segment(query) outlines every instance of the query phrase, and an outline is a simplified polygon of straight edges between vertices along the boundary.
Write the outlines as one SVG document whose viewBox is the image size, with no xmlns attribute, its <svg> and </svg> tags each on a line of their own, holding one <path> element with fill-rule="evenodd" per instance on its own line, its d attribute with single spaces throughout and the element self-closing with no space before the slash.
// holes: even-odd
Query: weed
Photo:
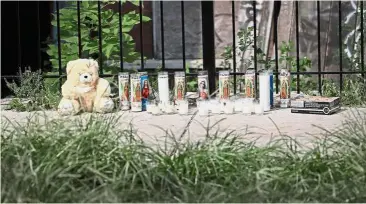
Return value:
<svg viewBox="0 0 366 204">
<path fill-rule="evenodd" d="M 339 84 L 331 80 L 325 80 L 323 81 L 322 90 L 323 95 L 327 96 L 334 97 L 340 96 L 341 98 L 342 105 L 349 106 L 363 106 L 366 100 L 366 81 L 362 76 L 358 75 L 355 75 L 351 76 L 347 75 L 343 77 L 342 93 L 340 90 Z"/>
<path fill-rule="evenodd" d="M 19 68 L 19 85 L 15 82 L 10 82 L 6 80 L 6 83 L 10 90 L 14 93 L 15 97 L 10 103 L 10 107 L 18 111 L 32 111 L 46 109 L 55 109 L 60 99 L 59 93 L 55 91 L 55 85 L 58 85 L 58 81 L 57 83 L 49 84 L 45 85 L 42 74 L 40 70 L 33 72 L 27 67 L 23 73 Z"/>
</svg>

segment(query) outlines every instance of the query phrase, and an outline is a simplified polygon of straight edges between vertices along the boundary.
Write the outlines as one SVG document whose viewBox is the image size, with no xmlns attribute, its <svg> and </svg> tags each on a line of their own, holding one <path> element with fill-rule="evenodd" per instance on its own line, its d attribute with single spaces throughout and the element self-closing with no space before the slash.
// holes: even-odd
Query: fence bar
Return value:
<svg viewBox="0 0 366 204">
<path fill-rule="evenodd" d="M 318 75 L 318 74 L 317 70 L 316 72 L 290 72 L 291 74 L 310 75 Z M 66 78 L 66 75 L 45 75 L 44 78 Z M 342 73 L 347 75 L 353 74 L 359 74 L 364 73 L 361 71 L 347 71 Z M 1 76 L 1 78 L 11 79 L 12 78 L 18 78 L 21 76 L 17 75 L 4 75 L 6 76 Z M 338 75 L 341 73 L 338 71 L 330 71 L 328 72 L 322 72 L 322 74 L 327 74 Z M 104 75 L 100 75 L 100 77 L 111 77 L 116 76 L 113 74 L 102 74 Z M 187 76 L 197 76 L 197 73 L 186 73 Z M 151 72 L 153 73 L 148 73 L 149 76 L 157 76 L 157 73 Z M 245 75 L 245 72 L 237 72 L 236 75 Z M 174 74 L 174 72 L 170 72 L 169 75 L 173 76 Z M 153 69 L 147 69 L 153 71 L 155 70 Z M 230 75 L 234 75 L 234 73 L 230 73 Z M 216 74 L 218 74 L 217 72 Z M 274 74 L 276 74 L 275 72 Z"/>
<path fill-rule="evenodd" d="M 122 4 L 121 0 L 119 0 L 118 5 L 119 24 L 119 37 L 120 53 L 120 69 L 122 73 L 123 71 L 123 45 L 122 24 L 123 23 L 122 20 Z"/>
<path fill-rule="evenodd" d="M 232 33 L 233 41 L 232 45 L 233 51 L 233 63 L 234 81 L 234 96 L 236 93 L 237 86 L 236 82 L 237 80 L 236 69 L 236 31 L 235 22 L 236 18 L 235 9 L 235 1 L 232 0 L 231 2 L 232 12 Z"/>
<path fill-rule="evenodd" d="M 22 54 L 21 39 L 21 35 L 20 18 L 20 1 L 18 1 L 17 4 L 17 23 L 18 39 L 18 68 L 20 69 L 22 65 Z"/>
<path fill-rule="evenodd" d="M 186 50 L 185 45 L 185 25 L 184 12 L 185 14 L 184 7 L 184 1 L 181 1 L 181 16 L 182 32 L 182 49 L 183 65 L 183 70 L 185 70 L 186 66 L 186 61 L 185 48 Z"/>
<path fill-rule="evenodd" d="M 257 17 L 256 10 L 256 0 L 252 1 L 253 11 L 253 18 L 254 36 L 254 60 L 255 78 L 255 85 L 256 97 L 260 97 L 258 95 L 257 83 L 258 81 L 257 64 L 257 32 L 256 15 Z"/>
<path fill-rule="evenodd" d="M 318 90 L 321 96 L 322 94 L 322 87 L 321 64 L 321 47 L 320 24 L 320 1 L 317 1 L 317 36 L 318 44 L 317 48 L 318 54 L 318 73 L 319 71 L 318 78 Z"/>
<path fill-rule="evenodd" d="M 164 37 L 164 17 L 163 19 L 164 13 L 163 15 L 164 11 L 163 1 L 160 1 L 160 18 L 161 34 L 161 43 L 162 59 L 162 70 L 166 69 L 165 68 L 165 58 Z"/>
<path fill-rule="evenodd" d="M 364 49 L 364 13 L 363 15 L 364 9 L 363 1 L 364 0 L 360 1 L 361 12 L 360 17 L 361 19 L 360 20 L 361 26 L 360 24 L 361 40 L 361 69 L 363 73 L 362 72 L 362 77 L 365 77 L 364 68 L 365 70 L 364 56 L 365 58 Z"/>
<path fill-rule="evenodd" d="M 82 58 L 82 49 L 81 34 L 81 18 L 80 5 L 80 1 L 77 1 L 77 19 L 78 23 L 77 21 L 78 27 L 77 25 L 78 29 L 78 52 L 79 58 Z"/>
<path fill-rule="evenodd" d="M 278 73 L 279 67 L 278 60 L 279 62 L 278 51 L 278 20 L 280 9 L 281 2 L 277 1 L 274 1 L 274 4 L 278 6 L 274 7 L 276 8 L 276 12 L 274 20 L 274 29 L 273 27 L 274 34 L 274 38 L 275 56 L 275 69 L 276 75 L 275 73 L 276 78 L 274 79 L 276 79 L 275 83 L 276 87 L 276 93 L 278 93 L 279 82 L 278 81 Z"/>
<path fill-rule="evenodd" d="M 101 1 L 97 1 L 98 3 L 98 29 L 99 45 L 99 66 L 100 74 L 103 74 L 103 60 L 102 43 L 102 33 L 101 16 Z"/>
<path fill-rule="evenodd" d="M 343 62 L 342 57 L 343 59 L 342 38 L 342 10 L 341 1 L 338 1 L 338 20 L 339 26 L 338 26 L 339 46 L 339 58 L 340 62 L 339 66 L 340 72 L 340 92 L 342 92 L 343 88 Z"/>
<path fill-rule="evenodd" d="M 297 1 L 295 1 L 295 8 L 296 28 L 296 64 L 297 72 L 301 71 L 300 70 L 299 55 L 299 2 Z M 301 75 L 297 74 L 297 84 L 296 86 L 298 95 L 300 92 L 300 76 Z M 291 70 L 291 66 L 290 64 L 290 68 Z"/>
<path fill-rule="evenodd" d="M 202 26 L 202 35 L 203 57 L 203 69 L 208 71 L 209 83 L 209 89 L 211 95 L 216 89 L 216 85 L 215 56 L 215 49 L 214 26 L 214 2 L 212 1 L 201 1 Z"/>
<path fill-rule="evenodd" d="M 143 4 L 142 0 L 140 0 L 139 3 L 139 13 L 140 29 L 140 48 L 141 52 L 140 50 L 141 56 L 141 70 L 144 70 L 144 60 L 143 43 L 143 20 L 142 22 L 143 11 L 142 6 L 143 8 Z"/>
<path fill-rule="evenodd" d="M 39 11 L 40 13 L 39 6 L 40 8 L 40 3 L 41 2 L 37 1 L 37 11 L 36 9 L 37 15 L 37 32 L 38 30 L 37 38 L 37 42 L 38 54 L 37 58 L 38 62 L 38 67 L 39 65 L 38 70 L 39 68 L 42 72 L 43 70 L 42 58 L 41 45 L 41 33 L 40 20 L 40 16 Z"/>
<path fill-rule="evenodd" d="M 57 37 L 58 55 L 58 60 L 59 66 L 58 70 L 59 74 L 59 87 L 61 91 L 62 81 L 62 77 L 61 79 L 62 71 L 62 63 L 61 59 L 62 55 L 61 50 L 61 40 L 60 27 L 60 23 L 59 6 L 59 1 L 56 1 L 56 8 L 57 26 Z"/>
</svg>

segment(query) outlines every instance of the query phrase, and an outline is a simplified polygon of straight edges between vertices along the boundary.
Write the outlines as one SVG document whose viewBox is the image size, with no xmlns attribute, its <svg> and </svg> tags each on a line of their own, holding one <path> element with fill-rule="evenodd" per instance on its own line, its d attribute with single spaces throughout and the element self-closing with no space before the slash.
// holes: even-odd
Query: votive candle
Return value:
<svg viewBox="0 0 366 204">
<path fill-rule="evenodd" d="M 169 85 L 168 76 L 168 72 L 159 72 L 158 75 L 158 86 L 159 98 L 161 102 L 165 103 L 169 102 Z"/>
<path fill-rule="evenodd" d="M 182 115 L 188 114 L 189 106 L 188 101 L 184 100 L 183 100 L 179 102 L 179 109 L 178 113 Z"/>
<path fill-rule="evenodd" d="M 261 71 L 259 78 L 259 93 L 260 103 L 263 108 L 263 111 L 269 111 L 271 106 L 270 103 L 270 76 L 268 72 L 266 71 L 262 72 Z"/>
<path fill-rule="evenodd" d="M 234 110 L 234 103 L 230 101 L 226 101 L 222 102 L 224 103 L 224 113 L 227 114 L 233 114 Z"/>
<path fill-rule="evenodd" d="M 260 115 L 262 115 L 264 111 L 263 108 L 262 104 L 259 103 L 255 103 L 254 106 L 254 110 L 255 114 Z"/>
<path fill-rule="evenodd" d="M 221 105 L 219 101 L 217 100 L 210 100 L 210 109 L 212 114 L 220 114 L 221 112 Z"/>
</svg>

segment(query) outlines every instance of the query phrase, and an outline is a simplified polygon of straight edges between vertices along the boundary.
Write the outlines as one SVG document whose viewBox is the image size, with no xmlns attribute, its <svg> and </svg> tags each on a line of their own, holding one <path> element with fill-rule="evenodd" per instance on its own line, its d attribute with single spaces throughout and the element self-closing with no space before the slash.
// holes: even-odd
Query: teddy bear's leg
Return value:
<svg viewBox="0 0 366 204">
<path fill-rule="evenodd" d="M 103 98 L 96 99 L 95 102 L 94 107 L 94 111 L 100 113 L 105 113 L 112 112 L 114 107 L 114 103 L 112 99 L 107 97 L 101 97 Z"/>
<path fill-rule="evenodd" d="M 78 101 L 76 100 L 72 100 L 63 98 L 60 102 L 58 108 L 58 110 L 59 114 L 64 116 L 69 115 L 75 115 L 80 112 L 80 105 Z"/>
</svg>

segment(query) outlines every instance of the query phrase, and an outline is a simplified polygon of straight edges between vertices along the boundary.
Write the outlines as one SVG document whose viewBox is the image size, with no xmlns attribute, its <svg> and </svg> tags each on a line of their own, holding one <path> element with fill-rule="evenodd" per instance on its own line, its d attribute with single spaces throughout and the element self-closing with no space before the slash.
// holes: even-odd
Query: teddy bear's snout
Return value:
<svg viewBox="0 0 366 204">
<path fill-rule="evenodd" d="M 92 80 L 92 76 L 88 73 L 83 73 L 85 74 L 81 74 L 79 80 L 81 81 L 79 82 L 86 83 L 93 81 Z"/>
</svg>

